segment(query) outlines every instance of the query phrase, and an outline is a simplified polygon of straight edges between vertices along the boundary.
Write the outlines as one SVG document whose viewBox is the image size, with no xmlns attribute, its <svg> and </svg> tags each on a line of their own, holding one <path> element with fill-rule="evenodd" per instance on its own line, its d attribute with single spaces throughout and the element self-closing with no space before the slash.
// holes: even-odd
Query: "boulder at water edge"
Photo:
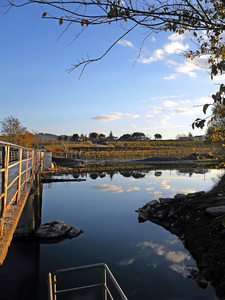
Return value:
<svg viewBox="0 0 225 300">
<path fill-rule="evenodd" d="M 67 238 L 71 238 L 79 236 L 79 235 L 84 232 L 80 229 L 76 227 L 73 227 L 60 220 L 57 220 L 52 222 L 43 224 L 39 228 L 35 233 L 35 237 L 39 239 L 48 239 Z"/>
</svg>

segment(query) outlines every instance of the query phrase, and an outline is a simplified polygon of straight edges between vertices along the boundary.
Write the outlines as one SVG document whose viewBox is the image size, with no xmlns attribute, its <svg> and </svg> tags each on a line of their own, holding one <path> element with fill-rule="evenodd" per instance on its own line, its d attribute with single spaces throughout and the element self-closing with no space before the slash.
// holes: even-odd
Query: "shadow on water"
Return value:
<svg viewBox="0 0 225 300">
<path fill-rule="evenodd" d="M 39 266 L 40 248 L 39 244 L 34 241 L 20 240 L 14 240 L 11 245 L 8 252 L 7 257 L 4 263 L 0 269 L 0 300 L 38 300 L 39 273 Z"/>
</svg>

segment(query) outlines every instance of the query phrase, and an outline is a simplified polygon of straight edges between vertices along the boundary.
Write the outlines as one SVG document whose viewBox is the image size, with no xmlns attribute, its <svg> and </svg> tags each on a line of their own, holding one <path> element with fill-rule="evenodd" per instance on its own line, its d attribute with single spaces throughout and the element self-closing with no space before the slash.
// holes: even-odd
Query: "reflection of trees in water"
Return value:
<svg viewBox="0 0 225 300">
<path fill-rule="evenodd" d="M 162 172 L 160 171 L 155 171 L 154 175 L 157 177 L 161 176 L 162 174 Z"/>
<path fill-rule="evenodd" d="M 128 178 L 131 177 L 136 178 L 134 179 L 144 178 L 148 172 L 144 171 L 146 172 L 129 171 L 119 171 L 121 172 L 113 171 L 108 171 L 106 172 L 89 172 L 88 174 L 90 179 L 96 180 L 98 177 L 103 178 L 107 176 L 109 176 L 112 180 L 114 175 L 119 173 L 121 175 Z M 75 174 L 72 174 L 74 178 L 79 178 L 79 175 Z"/>
<path fill-rule="evenodd" d="M 194 171 L 192 170 L 177 170 L 176 173 L 178 176 L 181 176 L 185 174 L 188 174 L 190 178 L 194 173 Z"/>
<path fill-rule="evenodd" d="M 145 172 L 131 171 L 120 171 L 122 172 L 118 172 L 124 177 L 128 177 L 126 178 L 132 177 L 136 179 L 140 178 L 144 178 L 146 174 L 143 173 Z"/>
<path fill-rule="evenodd" d="M 94 180 L 95 180 L 99 177 L 97 173 L 89 173 L 89 177 Z"/>
<path fill-rule="evenodd" d="M 178 170 L 176 171 L 177 175 L 179 175 L 188 174 L 190 178 L 193 174 L 203 174 L 203 175 L 209 172 L 209 169 L 200 168 L 202 169 L 197 168 L 193 168 L 191 169 Z"/>
<path fill-rule="evenodd" d="M 99 177 L 102 178 L 106 177 L 106 172 L 92 172 L 94 173 L 89 173 L 89 177 L 94 180 L 95 180 Z"/>
<path fill-rule="evenodd" d="M 117 173 L 118 172 L 111 171 L 108 173 L 112 181 L 113 178 L 113 175 Z"/>
<path fill-rule="evenodd" d="M 75 173 L 71 175 L 75 178 L 79 178 L 79 176 L 84 177 L 88 174 L 91 179 L 96 180 L 98 177 L 103 178 L 107 176 L 108 176 L 112 179 L 115 174 L 119 174 L 124 177 L 128 178 L 132 177 L 136 179 L 144 178 L 147 174 L 151 174 L 149 173 L 154 172 L 154 176 L 159 177 L 163 175 L 163 171 L 167 170 L 172 171 L 176 170 L 176 175 L 181 176 L 186 174 L 190 177 L 194 174 L 205 174 L 210 171 L 207 169 L 194 167 L 184 168 L 186 167 L 179 168 L 181 169 L 177 168 L 165 169 L 165 166 L 164 168 L 156 170 L 142 170 L 138 171 L 134 170 L 120 171 L 116 171 L 112 170 L 108 171 L 95 171 L 84 174 L 77 174 Z"/>
<path fill-rule="evenodd" d="M 75 173 L 71 173 L 71 175 L 72 175 L 74 179 L 78 179 L 80 176 L 80 174 Z"/>
<path fill-rule="evenodd" d="M 122 171 L 118 172 L 124 177 L 127 177 L 128 178 L 132 176 L 132 171 Z"/>
<path fill-rule="evenodd" d="M 105 172 L 101 172 L 99 175 L 100 178 L 102 178 L 106 177 L 106 173 Z"/>
<path fill-rule="evenodd" d="M 146 174 L 144 174 L 141 172 L 133 172 L 132 176 L 134 176 L 132 177 L 137 179 L 140 178 L 144 178 Z"/>
<path fill-rule="evenodd" d="M 140 178 L 144 178 L 146 174 L 144 172 L 130 171 L 123 171 L 119 172 L 120 174 L 121 175 L 124 177 L 132 177 L 137 179 Z"/>
</svg>

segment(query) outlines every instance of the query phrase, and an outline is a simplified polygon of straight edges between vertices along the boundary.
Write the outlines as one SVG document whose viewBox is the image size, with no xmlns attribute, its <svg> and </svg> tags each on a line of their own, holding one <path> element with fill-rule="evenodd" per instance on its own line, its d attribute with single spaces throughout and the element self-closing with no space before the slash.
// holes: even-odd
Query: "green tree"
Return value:
<svg viewBox="0 0 225 300">
<path fill-rule="evenodd" d="M 194 138 L 191 132 L 189 132 L 188 137 L 191 142 L 192 140 L 193 142 Z"/>
<path fill-rule="evenodd" d="M 79 135 L 77 134 L 73 134 L 72 139 L 71 137 L 72 141 L 78 141 L 79 139 Z"/>
<path fill-rule="evenodd" d="M 105 135 L 101 133 L 100 135 L 99 133 L 99 137 L 100 141 L 103 141 L 107 138 L 106 137 Z"/>
<path fill-rule="evenodd" d="M 157 133 L 154 135 L 155 139 L 162 139 L 162 135 Z"/>
<path fill-rule="evenodd" d="M 121 141 L 130 141 L 131 137 L 131 135 L 129 134 L 124 134 L 118 139 Z"/>
<path fill-rule="evenodd" d="M 92 141 L 97 141 L 99 138 L 99 134 L 97 132 L 93 132 L 89 134 L 89 139 Z"/>
<path fill-rule="evenodd" d="M 111 130 L 110 133 L 107 139 L 109 141 L 114 141 L 115 140 L 115 136 L 114 138 L 113 134 Z"/>
<path fill-rule="evenodd" d="M 131 135 L 131 139 L 135 141 L 139 140 L 137 141 L 139 141 L 145 138 L 145 134 L 141 132 L 135 132 Z"/>
</svg>

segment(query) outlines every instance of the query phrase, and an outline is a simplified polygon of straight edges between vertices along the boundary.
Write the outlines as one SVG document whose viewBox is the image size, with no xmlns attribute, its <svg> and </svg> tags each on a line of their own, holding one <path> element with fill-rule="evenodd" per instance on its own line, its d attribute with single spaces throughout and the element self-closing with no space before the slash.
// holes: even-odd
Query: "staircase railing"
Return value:
<svg viewBox="0 0 225 300">
<path fill-rule="evenodd" d="M 107 265 L 103 263 L 98 263 L 100 264 L 96 264 L 83 266 L 57 270 L 52 273 L 48 273 L 48 300 L 57 300 L 57 295 L 64 293 L 73 292 L 92 288 L 101 287 L 102 289 L 103 295 L 102 299 L 107 300 L 109 295 L 109 299 L 113 300 L 114 298 L 110 291 L 108 287 L 107 276 L 110 278 L 118 294 L 116 299 L 128 300 L 118 283 L 113 275 Z M 71 272 L 75 272 L 93 269 L 95 269 L 98 268 L 102 270 L 102 281 L 99 283 L 92 284 L 64 289 L 57 290 L 57 280 L 56 276 L 60 274 L 63 274 Z"/>
</svg>

